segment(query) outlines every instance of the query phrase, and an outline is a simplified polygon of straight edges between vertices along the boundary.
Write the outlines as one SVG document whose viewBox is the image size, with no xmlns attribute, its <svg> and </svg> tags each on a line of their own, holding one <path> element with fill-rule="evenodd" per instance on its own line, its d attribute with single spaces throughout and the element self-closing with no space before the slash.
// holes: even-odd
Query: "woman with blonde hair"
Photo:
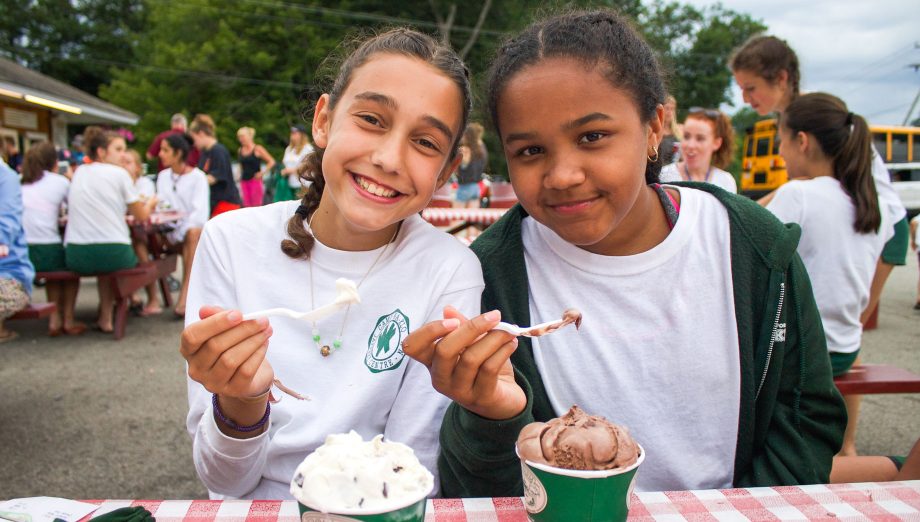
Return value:
<svg viewBox="0 0 920 522">
<path fill-rule="evenodd" d="M 264 193 L 263 180 L 264 174 L 271 171 L 276 162 L 271 154 L 261 145 L 254 143 L 255 131 L 252 127 L 241 127 L 237 132 L 237 137 L 240 143 L 238 151 L 238 157 L 241 168 L 241 187 L 243 202 L 243 206 L 249 207 L 262 205 Z M 265 164 L 263 169 L 263 160 Z"/>
<path fill-rule="evenodd" d="M 672 95 L 668 95 L 665 100 L 664 124 L 663 129 L 664 134 L 659 149 L 662 159 L 664 165 L 671 164 L 678 155 L 680 142 L 683 138 L 682 126 L 677 123 L 677 103 L 676 98 Z"/>
</svg>

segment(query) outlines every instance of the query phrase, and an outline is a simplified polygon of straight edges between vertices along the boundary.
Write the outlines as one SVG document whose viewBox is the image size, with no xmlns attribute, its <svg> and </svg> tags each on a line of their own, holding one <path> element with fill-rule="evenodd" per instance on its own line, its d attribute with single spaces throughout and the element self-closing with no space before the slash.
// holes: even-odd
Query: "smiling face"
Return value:
<svg viewBox="0 0 920 522">
<path fill-rule="evenodd" d="M 452 172 L 460 157 L 452 158 L 452 146 L 460 131 L 463 114 L 462 95 L 456 84 L 433 66 L 416 59 L 394 54 L 376 54 L 353 72 L 350 82 L 333 109 L 329 105 L 329 96 L 324 94 L 317 104 L 313 125 L 314 143 L 323 150 L 322 171 L 326 183 L 319 209 L 323 223 L 332 223 L 337 231 L 354 235 L 383 233 L 388 238 L 393 225 L 427 206 L 440 181 Z"/>
<path fill-rule="evenodd" d="M 569 242 L 594 253 L 612 255 L 635 251 L 637 245 L 647 242 L 652 209 L 661 207 L 646 190 L 645 175 L 647 158 L 661 139 L 664 108 L 660 106 L 649 122 L 643 122 L 635 103 L 627 91 L 614 87 L 597 67 L 589 69 L 577 61 L 565 58 L 550 58 L 522 69 L 507 84 L 498 99 L 498 124 L 513 187 L 521 203 L 530 215 Z"/>
<path fill-rule="evenodd" d="M 750 105 L 759 115 L 764 116 L 774 112 L 781 112 L 789 102 L 787 74 L 784 70 L 780 72 L 775 82 L 770 81 L 754 72 L 746 70 L 734 70 L 733 75 L 742 92 L 744 102 Z"/>
<path fill-rule="evenodd" d="M 706 118 L 688 117 L 684 124 L 683 139 L 680 144 L 683 158 L 691 170 L 704 170 L 709 168 L 712 159 L 713 153 L 719 149 L 722 143 L 722 139 L 715 136 L 715 125 Z"/>
</svg>

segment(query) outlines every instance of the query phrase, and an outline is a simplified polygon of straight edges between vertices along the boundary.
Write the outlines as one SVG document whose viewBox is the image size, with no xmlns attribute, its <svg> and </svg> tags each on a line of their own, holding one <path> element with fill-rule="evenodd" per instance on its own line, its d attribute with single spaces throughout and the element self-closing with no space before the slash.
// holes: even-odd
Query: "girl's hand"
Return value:
<svg viewBox="0 0 920 522">
<path fill-rule="evenodd" d="M 260 171 L 255 174 L 254 179 L 260 180 L 262 179 L 264 175 L 263 171 Z"/>
<path fill-rule="evenodd" d="M 444 321 L 435 321 L 424 325 L 409 335 L 402 344 L 404 352 L 428 367 L 434 388 L 467 409 L 481 416 L 496 420 L 510 419 L 523 411 L 527 400 L 523 389 L 516 383 L 510 357 L 518 345 L 517 338 L 503 331 L 490 331 L 501 319 L 499 311 L 493 311 L 468 320 L 452 307 L 445 307 Z"/>
<path fill-rule="evenodd" d="M 186 327 L 181 334 L 180 352 L 187 361 L 189 377 L 200 383 L 209 391 L 224 397 L 244 400 L 262 395 L 270 389 L 274 376 L 273 369 L 265 357 L 272 330 L 266 318 L 244 321 L 239 310 L 224 310 L 218 307 L 206 306 L 201 308 L 199 314 L 202 320 Z"/>
<path fill-rule="evenodd" d="M 2 244 L 0 244 L 0 258 L 4 258 L 8 256 L 9 254 L 9 249 L 8 245 Z"/>
</svg>

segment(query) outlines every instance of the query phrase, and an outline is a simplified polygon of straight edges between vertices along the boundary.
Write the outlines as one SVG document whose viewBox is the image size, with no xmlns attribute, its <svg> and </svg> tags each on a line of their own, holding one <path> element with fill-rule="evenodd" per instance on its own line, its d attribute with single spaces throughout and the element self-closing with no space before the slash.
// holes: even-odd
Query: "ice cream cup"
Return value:
<svg viewBox="0 0 920 522">
<path fill-rule="evenodd" d="M 336 513 L 323 513 L 298 501 L 301 522 L 332 522 L 355 521 L 386 522 L 423 522 L 425 518 L 428 491 L 419 498 L 414 498 L 401 507 L 383 511 L 376 509 L 358 509 L 342 510 Z"/>
<path fill-rule="evenodd" d="M 521 459 L 524 490 L 524 505 L 530 519 L 537 522 L 562 520 L 599 522 L 604 521 L 621 521 L 626 520 L 629 508 L 629 504 L 638 468 L 644 460 L 645 454 L 644 450 L 639 444 L 639 456 L 636 462 L 628 467 L 609 470 L 593 471 L 572 470 L 545 465 Z"/>
</svg>

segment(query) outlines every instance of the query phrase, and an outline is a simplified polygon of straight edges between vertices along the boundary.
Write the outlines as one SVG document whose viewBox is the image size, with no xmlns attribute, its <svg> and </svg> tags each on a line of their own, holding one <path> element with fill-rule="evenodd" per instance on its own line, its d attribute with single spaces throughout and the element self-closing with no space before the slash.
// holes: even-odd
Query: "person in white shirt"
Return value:
<svg viewBox="0 0 920 522">
<path fill-rule="evenodd" d="M 737 193 L 737 185 L 733 176 L 723 169 L 731 163 L 733 157 L 734 133 L 729 117 L 719 110 L 692 107 L 684 121 L 680 146 L 680 161 L 662 167 L 660 178 L 663 183 L 674 181 L 699 181 L 714 184 L 732 193 Z"/>
<path fill-rule="evenodd" d="M 799 61 L 796 54 L 783 39 L 767 35 L 755 35 L 733 52 L 729 64 L 735 79 L 742 92 L 743 98 L 759 115 L 766 116 L 775 112 L 781 117 L 785 109 L 800 93 L 800 78 Z M 877 264 L 871 286 L 869 300 L 860 320 L 865 323 L 876 309 L 885 283 L 894 267 L 905 264 L 908 247 L 908 235 L 907 212 L 892 184 L 889 172 L 876 150 L 873 155 L 872 173 L 882 210 L 894 232 L 882 252 Z M 855 438 L 848 432 L 841 454 L 856 455 Z"/>
<path fill-rule="evenodd" d="M 434 471 L 438 450 L 438 428 L 448 401 L 431 387 L 426 367 L 406 357 L 401 344 L 411 329 L 439 317 L 448 302 L 471 314 L 478 310 L 483 284 L 480 266 L 469 249 L 423 220 L 419 214 L 459 162 L 458 143 L 468 118 L 472 98 L 465 68 L 455 53 L 432 38 L 408 29 L 395 29 L 367 39 L 345 62 L 331 92 L 317 100 L 312 132 L 318 150 L 309 156 L 303 171 L 312 181 L 301 200 L 235 210 L 211 219 L 204 228 L 193 268 L 180 351 L 188 363 L 189 413 L 186 424 L 192 437 L 195 468 L 212 495 L 264 499 L 290 498 L 290 483 L 296 466 L 330 434 L 355 430 L 366 439 L 378 434 L 410 446 L 428 470 Z M 300 311 L 317 308 L 335 299 L 338 278 L 353 280 L 361 299 L 315 322 L 278 317 L 243 320 L 244 314 L 281 306 Z M 278 381 L 310 398 L 269 403 L 272 387 Z"/>
<path fill-rule="evenodd" d="M 910 227 L 910 237 L 911 249 L 914 250 L 918 257 L 918 261 L 920 261 L 920 245 L 918 245 L 918 228 L 920 228 L 920 213 L 912 218 L 909 225 Z M 920 310 L 920 280 L 918 280 L 917 294 L 917 298 L 913 308 L 916 310 Z"/>
<path fill-rule="evenodd" d="M 143 175 L 143 166 L 140 155 L 135 149 L 128 149 L 123 157 L 123 166 L 131 176 L 141 201 L 145 201 L 149 198 L 156 195 L 156 188 L 153 182 L 147 177 Z M 132 309 L 142 316 L 156 315 L 162 313 L 162 308 L 159 300 L 158 283 L 154 282 L 146 286 L 147 304 L 143 305 L 137 295 L 132 296 Z M 150 259 L 150 255 L 146 240 L 140 240 L 136 237 L 132 237 L 132 245 L 139 260 L 144 263 Z"/>
<path fill-rule="evenodd" d="M 308 186 L 309 181 L 301 178 L 299 172 L 299 168 L 303 162 L 305 157 L 314 150 L 306 130 L 304 126 L 299 124 L 291 127 L 290 132 L 290 143 L 285 149 L 282 161 L 284 167 L 280 173 L 286 177 L 287 190 L 281 191 L 286 195 L 276 194 L 276 201 L 284 200 L 295 199 L 297 191 L 303 186 Z"/>
<path fill-rule="evenodd" d="M 70 187 L 67 224 L 64 237 L 67 269 L 78 273 L 90 275 L 115 271 L 137 266 L 138 260 L 131 245 L 130 233 L 125 218 L 127 212 L 140 222 L 146 220 L 158 201 L 155 196 L 142 203 L 130 175 L 122 166 L 126 146 L 124 138 L 112 131 L 107 131 L 91 125 L 84 132 L 87 154 L 93 163 L 81 165 L 76 171 Z M 100 310 L 96 325 L 99 330 L 108 333 L 113 332 L 114 293 L 109 282 L 104 279 L 99 279 Z"/>
<path fill-rule="evenodd" d="M 22 168 L 23 225 L 29 249 L 29 257 L 37 273 L 66 270 L 65 254 L 60 229 L 60 217 L 68 195 L 70 182 L 66 177 L 55 172 L 58 157 L 52 143 L 45 142 L 29 148 L 25 156 Z M 47 281 L 45 288 L 48 302 L 57 304 L 56 311 L 49 316 L 48 335 L 54 337 L 62 334 L 79 335 L 86 331 L 86 325 L 75 320 L 74 312 L 79 286 L 79 280 L 53 281 Z"/>
<path fill-rule="evenodd" d="M 803 230 L 799 251 L 810 277 L 827 340 L 834 376 L 845 374 L 858 357 L 863 326 L 860 317 L 868 302 L 873 275 L 884 245 L 895 233 L 882 209 L 872 174 L 872 155 L 871 134 L 865 119 L 850 112 L 840 99 L 826 93 L 812 93 L 798 97 L 786 107 L 779 127 L 780 154 L 785 161 L 792 180 L 778 188 L 765 206 L 782 221 L 798 223 Z M 855 433 L 859 404 L 847 395 L 848 431 Z"/>
<path fill-rule="evenodd" d="M 161 200 L 167 202 L 170 208 L 181 212 L 185 215 L 175 224 L 173 230 L 168 233 L 167 238 L 173 246 L 180 248 L 183 264 L 183 282 L 174 311 L 177 316 L 184 316 L 192 265 L 203 227 L 209 216 L 209 187 L 206 176 L 200 169 L 188 165 L 186 159 L 193 147 L 192 139 L 183 134 L 176 134 L 165 137 L 161 144 L 159 159 L 166 168 L 159 173 L 157 181 L 157 192 Z"/>
</svg>

